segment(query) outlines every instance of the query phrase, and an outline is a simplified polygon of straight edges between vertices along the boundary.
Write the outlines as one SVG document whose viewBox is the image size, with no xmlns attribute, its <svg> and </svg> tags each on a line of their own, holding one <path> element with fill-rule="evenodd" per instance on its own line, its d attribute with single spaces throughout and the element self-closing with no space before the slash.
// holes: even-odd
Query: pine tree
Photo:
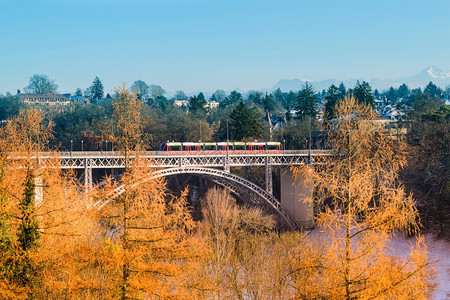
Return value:
<svg viewBox="0 0 450 300">
<path fill-rule="evenodd" d="M 339 86 L 339 93 L 340 99 L 343 99 L 347 94 L 347 90 L 343 82 L 341 82 Z"/>
<path fill-rule="evenodd" d="M 80 88 L 77 88 L 74 94 L 75 97 L 82 97 L 82 92 Z"/>
<path fill-rule="evenodd" d="M 188 107 L 190 112 L 195 113 L 204 113 L 206 112 L 206 108 L 205 107 L 207 103 L 203 94 L 204 93 L 199 93 L 198 95 L 190 97 Z"/>
<path fill-rule="evenodd" d="M 85 93 L 87 97 L 91 99 L 92 100 L 97 100 L 103 98 L 104 92 L 103 84 L 102 83 L 98 77 L 95 77 L 95 78 L 92 85 L 87 89 Z"/>
<path fill-rule="evenodd" d="M 266 92 L 266 94 L 262 101 L 262 106 L 265 112 L 273 112 L 273 111 L 275 107 L 275 103 L 272 95 L 268 95 Z"/>
<path fill-rule="evenodd" d="M 246 139 L 253 138 L 258 139 L 262 137 L 264 133 L 261 121 L 259 115 L 254 108 L 249 108 L 241 101 L 234 110 L 230 113 L 230 127 L 229 132 L 231 140 L 240 141 Z"/>
<path fill-rule="evenodd" d="M 403 98 L 407 96 L 408 94 L 409 96 L 410 91 L 407 85 L 403 83 L 398 89 L 398 96 L 401 98 Z"/>
<path fill-rule="evenodd" d="M 374 98 L 372 94 L 370 85 L 366 82 L 364 80 L 361 84 L 358 80 L 353 91 L 355 99 L 359 102 L 358 103 L 370 105 L 373 109 L 375 107 L 374 102 Z"/>
<path fill-rule="evenodd" d="M 306 82 L 302 89 L 298 92 L 297 104 L 296 107 L 295 107 L 301 117 L 301 118 L 305 118 L 306 116 L 310 116 L 314 118 L 316 117 L 318 112 L 317 101 L 314 89 L 310 83 Z"/>
<path fill-rule="evenodd" d="M 325 99 L 327 100 L 324 111 L 324 115 L 326 119 L 331 119 L 335 118 L 335 115 L 334 110 L 339 101 L 339 89 L 333 84 L 327 89 L 328 94 Z"/>
<path fill-rule="evenodd" d="M 220 105 L 223 107 L 227 107 L 227 106 L 236 104 L 243 100 L 242 95 L 236 91 L 233 90 L 230 94 Z"/>
<path fill-rule="evenodd" d="M 424 90 L 424 94 L 427 94 L 434 98 L 438 98 L 440 97 L 442 93 L 442 89 L 438 87 L 432 82 L 430 81 L 428 85 L 426 86 Z"/>
</svg>

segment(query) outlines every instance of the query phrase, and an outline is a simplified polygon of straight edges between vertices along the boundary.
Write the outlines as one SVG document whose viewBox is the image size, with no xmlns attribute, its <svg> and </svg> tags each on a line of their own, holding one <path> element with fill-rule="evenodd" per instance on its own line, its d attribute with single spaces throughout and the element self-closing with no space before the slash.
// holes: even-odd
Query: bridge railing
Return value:
<svg viewBox="0 0 450 300">
<path fill-rule="evenodd" d="M 301 155 L 305 156 L 310 155 L 329 155 L 332 150 L 231 150 L 227 151 L 223 150 L 213 151 L 196 151 L 142 151 L 138 154 L 145 156 L 215 156 L 238 155 L 260 155 L 264 156 L 269 155 Z M 105 157 L 118 157 L 123 156 L 121 152 L 117 151 L 66 151 L 58 153 L 60 157 L 88 158 Z M 51 152 L 43 152 L 39 155 L 43 157 L 48 156 L 52 156 L 55 154 Z"/>
</svg>

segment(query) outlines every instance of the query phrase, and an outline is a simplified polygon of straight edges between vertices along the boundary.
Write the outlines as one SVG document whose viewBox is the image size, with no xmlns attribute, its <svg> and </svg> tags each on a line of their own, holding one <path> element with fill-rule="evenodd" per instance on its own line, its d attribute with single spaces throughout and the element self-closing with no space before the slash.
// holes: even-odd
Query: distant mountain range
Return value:
<svg viewBox="0 0 450 300">
<path fill-rule="evenodd" d="M 438 86 L 444 88 L 448 85 L 450 85 L 450 72 L 445 72 L 437 67 L 435 66 L 430 66 L 415 75 L 395 80 L 375 78 L 368 80 L 361 78 L 347 80 L 329 79 L 318 81 L 313 81 L 309 82 L 318 92 L 328 88 L 331 84 L 335 84 L 337 87 L 342 81 L 347 88 L 353 88 L 358 80 L 361 82 L 364 80 L 369 82 L 373 90 L 377 89 L 381 91 L 389 89 L 391 86 L 396 88 L 404 83 L 410 88 L 414 88 L 421 87 L 422 89 L 431 81 Z M 282 79 L 271 88 L 266 91 L 272 91 L 280 88 L 283 92 L 300 90 L 306 82 L 299 79 Z"/>
</svg>

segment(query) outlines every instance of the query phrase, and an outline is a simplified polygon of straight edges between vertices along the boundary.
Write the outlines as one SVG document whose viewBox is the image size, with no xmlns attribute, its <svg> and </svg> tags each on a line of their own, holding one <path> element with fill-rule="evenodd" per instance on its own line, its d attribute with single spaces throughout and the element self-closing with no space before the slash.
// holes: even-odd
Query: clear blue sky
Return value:
<svg viewBox="0 0 450 300">
<path fill-rule="evenodd" d="M 125 83 L 129 86 L 138 78 L 149 84 L 159 84 L 168 91 L 182 90 L 186 92 L 203 91 L 270 88 L 280 79 L 298 79 L 318 80 L 326 78 L 340 79 L 381 77 L 395 79 L 415 74 L 431 64 L 450 72 L 450 0 L 271 0 L 28 0 L 0 0 L 0 93 L 12 92 L 27 86 L 30 75 L 45 74 L 59 85 L 59 92 L 73 92 L 78 86 L 84 91 L 98 75 L 108 91 Z"/>
</svg>

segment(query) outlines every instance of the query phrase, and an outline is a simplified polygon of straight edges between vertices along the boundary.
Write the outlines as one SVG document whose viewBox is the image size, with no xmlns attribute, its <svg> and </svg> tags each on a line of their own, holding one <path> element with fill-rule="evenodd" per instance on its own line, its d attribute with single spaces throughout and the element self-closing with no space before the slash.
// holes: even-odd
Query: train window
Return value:
<svg viewBox="0 0 450 300">
<path fill-rule="evenodd" d="M 282 150 L 282 146 L 280 142 L 267 142 L 267 148 L 265 148 L 269 151 L 271 151 Z"/>
<path fill-rule="evenodd" d="M 217 151 L 217 143 L 204 143 L 204 147 L 203 145 L 205 151 Z"/>
<path fill-rule="evenodd" d="M 235 142 L 234 145 L 234 149 L 232 150 L 239 151 L 245 151 L 246 149 L 246 144 L 243 142 Z"/>
</svg>

